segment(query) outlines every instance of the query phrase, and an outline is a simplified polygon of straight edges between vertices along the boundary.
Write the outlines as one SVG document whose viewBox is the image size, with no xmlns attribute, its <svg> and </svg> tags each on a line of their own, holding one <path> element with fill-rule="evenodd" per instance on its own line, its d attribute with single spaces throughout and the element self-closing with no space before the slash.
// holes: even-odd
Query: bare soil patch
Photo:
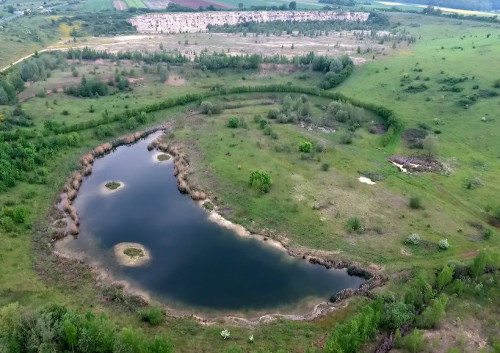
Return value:
<svg viewBox="0 0 500 353">
<path fill-rule="evenodd" d="M 399 168 L 402 172 L 440 172 L 443 168 L 441 163 L 433 158 L 428 157 L 408 156 L 410 157 L 400 156 L 391 156 L 388 160 Z"/>
<path fill-rule="evenodd" d="M 186 84 L 186 80 L 185 79 L 178 76 L 171 75 L 166 82 L 167 85 L 172 86 L 183 86 Z"/>
</svg>

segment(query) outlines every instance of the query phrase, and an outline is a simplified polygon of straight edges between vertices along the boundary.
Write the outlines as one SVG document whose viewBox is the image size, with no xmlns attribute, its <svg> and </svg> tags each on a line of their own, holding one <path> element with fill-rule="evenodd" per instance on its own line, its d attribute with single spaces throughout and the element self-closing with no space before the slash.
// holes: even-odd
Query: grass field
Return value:
<svg viewBox="0 0 500 353">
<path fill-rule="evenodd" d="M 132 7 L 140 9 L 147 8 L 147 6 L 140 0 L 125 0 L 126 4 L 127 4 L 128 8 L 132 8 Z"/>
<path fill-rule="evenodd" d="M 87 11 L 95 11 L 110 10 L 114 8 L 113 5 L 113 1 L 111 0 L 86 0 L 84 3 L 84 9 Z"/>
<path fill-rule="evenodd" d="M 0 67 L 3 67 L 26 55 L 33 53 L 35 50 L 39 50 L 51 44 L 61 36 L 57 25 L 52 25 L 50 18 L 39 16 L 35 16 L 31 18 L 21 18 L 2 24 L 2 28 L 0 31 L 0 40 L 1 44 L 0 57 Z M 42 30 L 37 29 L 41 26 L 45 28 Z"/>
<path fill-rule="evenodd" d="M 177 128 L 167 141 L 182 145 L 191 162 L 190 180 L 214 198 L 226 217 L 258 232 L 290 239 L 290 247 L 329 250 L 339 259 L 355 260 L 382 270 L 390 279 L 388 285 L 375 291 L 398 297 L 419 268 L 431 273 L 450 260 L 468 260 L 481 248 L 498 248 L 500 232 L 488 224 L 488 216 L 500 203 L 499 115 L 500 89 L 494 87 L 499 77 L 500 40 L 495 25 L 408 14 L 391 14 L 391 21 L 419 38 L 413 47 L 396 43 L 396 48 L 355 69 L 351 77 L 335 90 L 362 101 L 382 104 L 395 111 L 405 130 L 421 129 L 437 135 L 436 157 L 447 167 L 446 173 L 403 174 L 386 161 L 390 155 L 424 154 L 421 150 L 410 149 L 402 138 L 384 148 L 381 136 L 372 134 L 364 127 L 356 130 L 351 144 L 340 143 L 346 127 L 341 125 L 334 134 L 293 124 L 270 123 L 277 138 L 266 135 L 254 120 L 255 115 L 266 116 L 270 109 L 280 107 L 287 93 L 231 95 L 217 98 L 226 108 L 221 114 L 210 116 L 200 114 L 198 103 L 150 114 L 147 126 L 175 118 Z M 237 352 L 236 345 L 243 351 L 300 352 L 321 348 L 327 334 L 335 324 L 353 315 L 367 302 L 366 298 L 353 298 L 347 306 L 322 319 L 311 322 L 279 321 L 254 327 L 240 327 L 221 321 L 212 326 L 203 326 L 191 318 L 176 319 L 169 316 L 158 328 L 141 323 L 138 314 L 103 298 L 89 271 L 77 276 L 65 273 L 55 261 L 41 278 L 33 268 L 33 259 L 40 255 L 31 247 L 30 236 L 48 226 L 46 218 L 66 178 L 76 167 L 79 156 L 89 149 L 112 138 L 98 138 L 94 129 L 79 131 L 79 145 L 58 150 L 45 167 L 47 179 L 45 184 L 22 183 L 0 194 L 1 206 L 23 205 L 29 210 L 28 221 L 9 232 L 1 230 L 0 305 L 16 301 L 28 307 L 38 307 L 51 303 L 59 303 L 82 312 L 89 310 L 107 312 L 121 326 L 140 327 L 149 336 L 161 334 L 172 338 L 177 352 Z M 35 83 L 24 92 L 28 99 L 22 103 L 22 108 L 34 118 L 35 128 L 42 132 L 46 120 L 70 124 L 98 119 L 106 109 L 116 113 L 187 93 L 205 92 L 216 85 L 224 86 L 280 84 L 303 87 L 316 86 L 321 74 L 294 70 L 224 70 L 216 73 L 199 71 L 189 65 L 171 68 L 168 83 L 160 83 L 152 65 L 145 74 L 141 64 L 123 60 L 119 65 L 107 61 L 75 63 L 79 77 L 73 78 L 69 69 L 53 71 L 49 80 Z M 459 337 L 474 337 L 473 341 L 490 348 L 492 339 L 498 336 L 498 278 L 497 274 L 485 291 L 475 291 L 476 282 L 469 283 L 465 297 L 450 296 L 452 303 L 442 326 L 425 332 L 429 337 L 427 351 L 444 352 L 453 347 L 470 352 L 474 347 Z M 41 89 L 53 89 L 80 82 L 82 76 L 111 78 L 116 71 L 135 69 L 132 91 L 95 99 L 74 98 L 58 92 L 45 97 L 28 98 Z M 255 169 L 264 169 L 272 175 L 273 185 L 269 193 L 264 195 L 248 186 L 249 173 Z M 312 122 L 319 123 L 330 100 L 309 95 Z M 371 186 L 358 182 L 360 172 L 384 175 L 384 179 Z M 303 157 L 298 145 L 305 140 L 326 149 Z M 363 224 L 362 232 L 348 232 L 347 220 L 358 216 Z M 403 243 L 411 233 L 418 233 L 424 241 L 421 246 L 410 246 Z M 129 132 L 123 124 L 115 123 L 109 125 L 113 137 Z M 245 119 L 247 127 L 227 128 L 230 117 Z M 446 251 L 438 251 L 437 242 L 446 237 L 451 247 Z M 411 209 L 409 199 L 419 196 L 424 208 Z M 220 332 L 223 327 L 230 327 L 232 340 L 221 340 Z M 487 239 L 478 230 L 478 225 L 492 231 Z M 13 107 L 1 106 L 0 111 L 6 116 L 12 113 Z M 256 338 L 252 346 L 246 340 L 252 333 Z M 16 54 L 20 47 L 13 42 L 9 46 Z M 474 188 L 467 188 L 471 180 L 480 181 Z M 182 35 L 164 40 L 184 41 Z M 298 95 L 292 94 L 292 101 L 298 101 Z M 374 351 L 372 345 L 362 351 Z M 326 162 L 331 168 L 322 170 Z"/>
</svg>

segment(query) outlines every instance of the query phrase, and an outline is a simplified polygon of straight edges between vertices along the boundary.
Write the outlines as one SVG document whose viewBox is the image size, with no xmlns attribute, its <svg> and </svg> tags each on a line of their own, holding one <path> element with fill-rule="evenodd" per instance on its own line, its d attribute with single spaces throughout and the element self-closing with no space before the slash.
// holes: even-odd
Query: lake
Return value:
<svg viewBox="0 0 500 353">
<path fill-rule="evenodd" d="M 134 286 L 171 307 L 218 311 L 246 311 L 282 308 L 293 310 L 306 303 L 326 301 L 330 296 L 345 288 L 356 288 L 364 282 L 363 278 L 348 275 L 346 270 L 330 269 L 290 256 L 285 252 L 256 239 L 245 238 L 209 220 L 209 213 L 187 195 L 179 193 L 173 171 L 173 160 L 159 162 L 156 158 L 157 151 L 147 151 L 147 144 L 159 134 L 155 134 L 130 146 L 121 146 L 111 153 L 95 161 L 92 174 L 84 179 L 74 204 L 80 216 L 81 223 L 78 238 L 66 237 L 62 246 L 66 251 L 82 254 L 86 260 L 107 269 L 115 279 L 128 281 Z M 115 245 L 124 242 L 140 243 L 151 253 L 151 259 L 147 264 L 137 267 L 122 266 L 117 262 L 113 249 Z M 103 184 L 113 180 L 123 183 L 124 187 L 112 192 L 106 191 Z"/>
</svg>

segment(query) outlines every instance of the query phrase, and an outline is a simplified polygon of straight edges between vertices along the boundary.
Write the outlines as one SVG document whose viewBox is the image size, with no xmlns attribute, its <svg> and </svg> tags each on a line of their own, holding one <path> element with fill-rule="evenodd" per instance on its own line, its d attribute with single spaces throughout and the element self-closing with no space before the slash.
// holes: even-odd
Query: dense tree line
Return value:
<svg viewBox="0 0 500 353">
<path fill-rule="evenodd" d="M 138 51 L 125 51 L 127 52 L 120 51 L 115 54 L 107 51 L 100 51 L 85 47 L 82 49 L 70 49 L 65 53 L 66 59 L 79 60 L 87 60 L 106 59 L 114 61 L 121 60 L 132 60 L 138 62 L 142 61 L 147 64 L 158 63 L 165 63 L 178 64 L 188 62 L 190 59 L 177 52 L 172 53 L 164 52 L 143 53 Z"/>
<path fill-rule="evenodd" d="M 371 12 L 369 18 L 366 22 L 358 22 L 340 21 L 336 20 L 330 21 L 317 21 L 297 22 L 283 21 L 255 23 L 257 22 L 247 22 L 235 25 L 221 25 L 223 26 L 208 25 L 209 32 L 220 33 L 239 33 L 237 32 L 249 33 L 281 35 L 284 33 L 290 34 L 298 32 L 300 34 L 309 35 L 319 35 L 331 31 L 354 30 L 368 30 L 387 29 L 390 24 L 388 17 L 384 14 L 377 12 Z"/>
<path fill-rule="evenodd" d="M 107 84 L 98 79 L 87 80 L 85 77 L 83 77 L 79 86 L 74 86 L 66 88 L 65 91 L 66 94 L 81 97 L 91 97 L 108 96 L 109 90 Z"/>
<path fill-rule="evenodd" d="M 200 55 L 195 57 L 195 62 L 199 64 L 199 67 L 203 70 L 216 70 L 228 68 L 251 69 L 258 69 L 262 60 L 262 56 L 255 54 L 251 55 L 239 56 L 234 56 L 228 55 L 224 53 L 212 53 L 214 54 L 201 53 Z"/>
</svg>

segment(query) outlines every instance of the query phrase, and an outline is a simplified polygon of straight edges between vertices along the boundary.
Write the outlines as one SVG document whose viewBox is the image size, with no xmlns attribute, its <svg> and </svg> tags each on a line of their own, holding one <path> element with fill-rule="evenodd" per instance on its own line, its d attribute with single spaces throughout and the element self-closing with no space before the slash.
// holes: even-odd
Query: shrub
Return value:
<svg viewBox="0 0 500 353">
<path fill-rule="evenodd" d="M 305 153 L 310 153 L 312 150 L 313 146 L 311 142 L 307 141 L 303 141 L 299 146 L 299 151 Z"/>
<path fill-rule="evenodd" d="M 254 118 L 254 122 L 259 123 L 261 123 L 259 122 L 263 119 L 262 118 L 261 116 L 257 114 L 258 115 L 254 115 L 253 120 Z"/>
<path fill-rule="evenodd" d="M 438 246 L 440 250 L 447 250 L 449 247 L 449 243 L 447 239 L 442 239 L 438 242 Z"/>
<path fill-rule="evenodd" d="M 201 111 L 204 114 L 210 115 L 217 114 L 221 113 L 223 109 L 222 108 L 221 104 L 218 102 L 213 103 L 208 101 L 202 101 L 200 105 Z"/>
<path fill-rule="evenodd" d="M 340 135 L 339 139 L 339 143 L 342 144 L 351 144 L 353 140 L 352 137 L 352 135 L 347 133 L 343 133 L 345 134 Z"/>
<path fill-rule="evenodd" d="M 326 146 L 322 143 L 317 143 L 315 146 L 315 151 L 319 153 L 325 152 L 326 148 Z"/>
<path fill-rule="evenodd" d="M 451 283 L 453 279 L 454 269 L 454 265 L 445 265 L 440 272 L 437 277 L 436 286 L 438 291 L 440 291 L 444 289 L 447 285 Z"/>
<path fill-rule="evenodd" d="M 250 185 L 255 186 L 262 192 L 264 193 L 268 193 L 272 184 L 272 180 L 268 173 L 262 170 L 256 170 L 251 173 L 250 178 Z"/>
<path fill-rule="evenodd" d="M 404 243 L 408 245 L 413 245 L 415 246 L 420 244 L 421 238 L 418 233 L 413 233 L 405 239 Z"/>
<path fill-rule="evenodd" d="M 236 128 L 239 126 L 239 122 L 240 123 L 238 118 L 236 117 L 231 117 L 228 122 L 227 126 L 230 128 Z"/>
<path fill-rule="evenodd" d="M 12 219 L 15 223 L 21 224 L 25 222 L 28 214 L 28 210 L 23 206 L 16 206 L 12 211 L 8 212 L 8 214 Z"/>
<path fill-rule="evenodd" d="M 359 231 L 362 227 L 362 223 L 359 217 L 353 217 L 347 220 L 346 227 L 347 231 L 350 232 Z"/>
<path fill-rule="evenodd" d="M 500 79 L 498 79 L 494 82 L 493 87 L 496 88 L 500 88 Z"/>
<path fill-rule="evenodd" d="M 398 347 L 403 348 L 407 351 L 411 353 L 416 353 L 421 352 L 424 350 L 426 342 L 424 336 L 424 331 L 416 329 L 412 333 L 407 335 L 404 337 L 400 338 L 396 344 Z"/>
<path fill-rule="evenodd" d="M 163 312 L 160 308 L 154 307 L 153 308 L 149 308 L 142 311 L 141 314 L 141 320 L 155 326 L 159 325 L 163 320 Z"/>
<path fill-rule="evenodd" d="M 428 329 L 436 327 L 445 315 L 445 311 L 448 303 L 448 298 L 445 294 L 441 294 L 441 295 L 432 301 L 431 305 L 425 308 L 421 315 L 418 318 L 417 322 L 417 326 L 421 328 L 426 328 Z"/>
<path fill-rule="evenodd" d="M 1 217 L 0 218 L 0 224 L 4 230 L 8 232 L 13 231 L 15 226 L 14 222 L 10 216 L 3 216 Z"/>
<path fill-rule="evenodd" d="M 420 197 L 416 196 L 412 197 L 411 196 L 409 204 L 410 208 L 415 209 L 421 209 L 422 207 L 422 201 Z"/>
<path fill-rule="evenodd" d="M 269 123 L 265 120 L 261 120 L 260 119 L 259 124 L 260 129 L 265 129 L 268 124 Z"/>
<path fill-rule="evenodd" d="M 277 119 L 280 114 L 280 112 L 277 108 L 273 108 L 268 112 L 267 117 L 270 119 Z"/>
<path fill-rule="evenodd" d="M 321 168 L 322 168 L 323 171 L 328 171 L 330 167 L 330 164 L 328 163 L 323 163 Z"/>
<path fill-rule="evenodd" d="M 382 325 L 389 329 L 396 329 L 407 323 L 410 323 L 414 320 L 415 316 L 412 306 L 401 301 L 396 301 L 385 304 L 382 316 Z"/>
</svg>

